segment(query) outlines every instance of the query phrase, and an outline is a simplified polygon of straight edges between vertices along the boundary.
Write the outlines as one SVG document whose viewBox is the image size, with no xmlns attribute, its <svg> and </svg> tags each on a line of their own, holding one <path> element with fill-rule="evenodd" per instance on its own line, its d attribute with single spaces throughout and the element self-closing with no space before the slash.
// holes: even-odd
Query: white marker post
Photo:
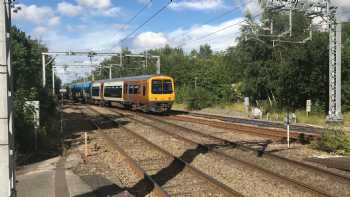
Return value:
<svg viewBox="0 0 350 197">
<path fill-rule="evenodd" d="M 308 118 L 310 111 L 311 113 L 311 100 L 307 100 L 306 103 L 306 112 Z"/>
<path fill-rule="evenodd" d="M 87 132 L 84 132 L 85 140 L 85 157 L 89 156 L 88 155 L 88 151 L 87 142 L 88 144 L 87 137 Z"/>
<path fill-rule="evenodd" d="M 287 145 L 289 149 L 290 147 L 290 124 L 289 126 L 290 122 L 289 113 L 288 111 L 286 119 L 287 131 Z"/>
</svg>

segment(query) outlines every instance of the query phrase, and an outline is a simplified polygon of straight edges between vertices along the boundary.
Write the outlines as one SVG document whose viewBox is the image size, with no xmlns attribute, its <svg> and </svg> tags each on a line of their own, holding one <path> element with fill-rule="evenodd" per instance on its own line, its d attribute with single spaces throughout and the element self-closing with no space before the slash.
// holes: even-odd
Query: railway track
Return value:
<svg viewBox="0 0 350 197">
<path fill-rule="evenodd" d="M 170 115 L 168 116 L 177 115 L 187 115 L 195 117 L 199 117 L 203 118 L 219 120 L 230 123 L 235 123 L 239 124 L 252 125 L 257 127 L 266 128 L 274 128 L 285 129 L 285 127 L 284 123 L 273 121 L 261 120 L 245 118 L 233 117 L 229 117 L 211 114 L 207 114 L 192 112 L 176 110 L 172 110 L 171 112 L 166 115 Z M 291 131 L 297 132 L 298 133 L 302 133 L 314 135 L 318 135 L 321 134 L 324 129 L 324 128 L 312 126 L 302 125 L 291 124 L 290 127 Z"/>
<path fill-rule="evenodd" d="M 269 153 L 265 153 L 261 150 L 257 150 L 253 148 L 237 143 L 218 138 L 165 121 L 157 117 L 150 115 L 139 113 L 130 112 L 126 113 L 115 109 L 108 109 L 116 113 L 121 114 L 132 120 L 156 129 L 160 130 L 176 138 L 190 143 L 199 145 L 229 160 L 242 163 L 255 170 L 263 172 L 267 175 L 277 178 L 285 182 L 292 184 L 321 196 L 350 196 L 350 181 L 349 177 L 338 174 L 313 166 L 300 162 L 292 160 Z M 205 144 L 228 144 L 234 148 L 219 150 L 221 149 L 209 149 Z M 257 158 L 257 153 L 261 155 Z"/>
<path fill-rule="evenodd" d="M 252 135 L 252 136 L 256 136 L 269 139 L 276 141 L 281 141 L 286 140 L 286 131 L 281 129 L 271 128 L 264 128 L 251 125 L 240 124 L 236 123 L 226 122 L 220 120 L 218 121 L 213 119 L 209 119 L 197 118 L 185 116 L 165 116 L 164 118 L 166 119 L 180 121 L 195 123 L 209 126 L 222 129 L 230 130 L 234 132 Z M 290 136 L 294 141 L 298 140 L 302 143 L 307 142 L 314 138 L 318 138 L 319 136 L 318 134 L 310 133 L 305 133 L 301 132 L 291 131 Z"/>
<path fill-rule="evenodd" d="M 105 124 L 114 124 L 119 127 L 119 123 L 110 118 L 93 109 L 89 108 L 89 110 L 101 117 L 93 120 L 94 124 L 98 129 L 100 134 L 112 147 L 126 158 L 130 166 L 143 180 L 137 183 L 136 183 L 134 187 L 128 189 L 129 192 L 138 196 L 143 196 L 151 193 L 157 196 L 194 196 L 198 195 L 203 196 L 244 196 L 193 167 L 187 162 L 189 154 L 185 154 L 180 157 L 177 157 L 166 151 L 145 138 L 139 135 L 131 130 L 121 126 L 117 129 L 113 129 L 107 133 L 102 130 Z"/>
</svg>

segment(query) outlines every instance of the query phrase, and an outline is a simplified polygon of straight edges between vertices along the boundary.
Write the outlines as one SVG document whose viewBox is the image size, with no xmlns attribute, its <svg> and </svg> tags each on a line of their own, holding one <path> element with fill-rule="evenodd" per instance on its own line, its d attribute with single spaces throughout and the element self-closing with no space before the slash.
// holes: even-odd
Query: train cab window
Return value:
<svg viewBox="0 0 350 197">
<path fill-rule="evenodd" d="M 122 87 L 120 86 L 105 86 L 104 96 L 107 97 L 121 98 L 122 96 Z"/>
<path fill-rule="evenodd" d="M 172 81 L 170 80 L 152 80 L 152 94 L 171 94 L 173 92 Z"/>
<path fill-rule="evenodd" d="M 172 83 L 171 80 L 163 80 L 163 93 L 166 94 L 171 94 L 173 91 L 172 87 Z"/>
<path fill-rule="evenodd" d="M 161 94 L 162 92 L 162 81 L 160 80 L 152 80 L 152 93 L 155 94 Z"/>
<path fill-rule="evenodd" d="M 92 87 L 91 94 L 92 96 L 97 97 L 99 96 L 100 90 L 99 92 L 99 87 Z"/>
</svg>

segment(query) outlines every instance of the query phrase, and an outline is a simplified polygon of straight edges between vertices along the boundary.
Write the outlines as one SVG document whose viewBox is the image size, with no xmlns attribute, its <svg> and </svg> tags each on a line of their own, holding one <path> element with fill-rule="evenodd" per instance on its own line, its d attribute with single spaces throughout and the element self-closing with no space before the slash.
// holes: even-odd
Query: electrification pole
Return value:
<svg viewBox="0 0 350 197">
<path fill-rule="evenodd" d="M 14 152 L 12 142 L 13 144 L 12 113 L 12 94 L 11 90 L 12 82 L 10 55 L 10 49 L 9 45 L 10 37 L 11 3 L 13 2 L 7 0 L 3 0 L 0 4 L 0 196 L 8 197 L 12 195 L 13 192 L 15 192 L 14 167 Z"/>
<path fill-rule="evenodd" d="M 110 64 L 109 71 L 109 79 L 112 79 L 112 66 Z"/>
<path fill-rule="evenodd" d="M 341 37 L 342 25 L 337 19 L 337 7 L 332 6 L 330 0 L 327 0 L 327 14 L 329 30 L 329 112 L 327 117 L 327 121 L 334 122 L 342 121 L 343 119 L 341 111 L 341 44 Z"/>
<path fill-rule="evenodd" d="M 42 54 L 42 86 L 45 87 L 46 85 L 46 69 L 45 71 L 46 67 L 46 55 L 44 54 Z"/>
<path fill-rule="evenodd" d="M 342 25 L 340 21 L 337 17 L 337 7 L 331 3 L 331 0 L 316 0 L 312 1 L 302 0 L 267 0 L 267 6 L 270 10 L 275 11 L 284 11 L 289 10 L 290 29 L 289 32 L 292 37 L 292 10 L 300 11 L 305 12 L 306 15 L 311 18 L 316 17 L 322 17 L 326 20 L 328 24 L 329 38 L 329 109 L 327 119 L 327 121 L 332 122 L 338 122 L 343 120 L 341 109 L 341 58 L 342 42 L 341 37 L 342 29 Z M 273 40 L 273 42 L 299 43 L 302 44 L 311 39 L 312 39 L 312 31 L 310 27 L 310 37 L 300 42 L 295 42 L 279 40 Z"/>
<path fill-rule="evenodd" d="M 55 95 L 55 70 L 54 69 L 56 68 L 52 67 L 52 94 Z"/>
</svg>

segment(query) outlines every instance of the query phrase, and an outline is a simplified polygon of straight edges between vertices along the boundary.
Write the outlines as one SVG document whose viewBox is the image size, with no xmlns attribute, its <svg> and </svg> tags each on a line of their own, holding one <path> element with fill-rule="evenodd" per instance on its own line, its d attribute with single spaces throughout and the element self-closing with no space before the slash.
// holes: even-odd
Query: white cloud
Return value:
<svg viewBox="0 0 350 197">
<path fill-rule="evenodd" d="M 112 24 L 111 27 L 112 28 L 119 30 L 126 30 L 130 27 L 128 25 L 124 24 Z"/>
<path fill-rule="evenodd" d="M 80 32 L 84 31 L 89 27 L 86 25 L 68 25 L 70 24 L 66 25 L 65 29 L 70 32 Z"/>
<path fill-rule="evenodd" d="M 119 7 L 112 7 L 112 8 L 102 11 L 102 15 L 106 16 L 111 17 L 121 16 L 122 12 L 122 9 Z"/>
<path fill-rule="evenodd" d="M 53 17 L 48 19 L 48 25 L 51 26 L 55 26 L 59 24 L 60 22 L 60 17 L 56 16 Z"/>
<path fill-rule="evenodd" d="M 133 48 L 143 49 L 147 49 L 161 47 L 168 43 L 168 39 L 166 37 L 163 33 L 148 32 L 144 32 L 140 34 L 133 40 Z"/>
<path fill-rule="evenodd" d="M 333 3 L 337 6 L 339 7 L 339 12 L 338 12 L 341 19 L 341 20 L 345 21 L 349 21 L 350 17 L 350 1 L 346 0 L 334 0 Z"/>
<path fill-rule="evenodd" d="M 39 37 L 44 36 L 42 35 L 46 33 L 50 30 L 46 27 L 42 26 L 37 26 L 39 27 L 34 28 L 33 33 L 34 37 Z"/>
<path fill-rule="evenodd" d="M 192 28 L 184 30 L 185 29 L 179 29 L 169 34 L 169 37 L 173 46 L 183 46 L 184 49 L 188 51 L 194 48 L 198 49 L 200 45 L 206 44 L 206 43 L 210 45 L 213 49 L 218 50 L 223 50 L 230 46 L 235 45 L 235 39 L 239 34 L 241 25 L 244 18 L 239 17 L 231 20 L 225 21 L 217 25 L 209 25 L 193 26 Z M 215 32 L 217 33 L 208 36 L 208 35 Z"/>
<path fill-rule="evenodd" d="M 168 44 L 173 47 L 182 47 L 185 51 L 189 51 L 193 49 L 198 49 L 200 45 L 208 44 L 215 50 L 223 50 L 227 48 L 236 44 L 236 39 L 240 32 L 240 28 L 244 19 L 245 18 L 235 18 L 237 19 L 229 20 L 217 25 L 200 25 L 202 26 L 195 25 L 188 29 L 178 29 L 174 31 L 168 33 L 154 32 L 144 32 L 135 37 L 130 40 L 125 41 L 124 45 L 125 45 L 132 50 L 138 52 L 147 49 L 162 47 L 166 44 Z M 208 35 L 214 32 L 218 32 L 209 37 Z"/>
<path fill-rule="evenodd" d="M 78 4 L 82 6 L 93 8 L 101 9 L 105 9 L 111 6 L 112 4 L 110 0 L 77 0 Z"/>
<path fill-rule="evenodd" d="M 183 0 L 179 2 L 173 2 L 169 7 L 175 10 L 191 9 L 192 10 L 205 10 L 216 9 L 224 7 L 224 2 L 221 0 Z"/>
<path fill-rule="evenodd" d="M 137 0 L 139 3 L 146 4 L 150 2 L 152 0 Z"/>
<path fill-rule="evenodd" d="M 70 3 L 68 3 L 64 1 L 60 3 L 57 6 L 58 13 L 59 12 L 63 15 L 71 16 L 75 16 L 79 15 L 82 9 L 81 6 L 77 5 L 74 5 Z"/>
<path fill-rule="evenodd" d="M 247 12 L 248 12 L 254 15 L 261 12 L 262 10 L 262 9 L 258 1 L 245 0 L 246 4 L 245 5 L 244 11 Z"/>
<path fill-rule="evenodd" d="M 21 8 L 22 9 L 18 12 L 13 14 L 13 16 L 15 20 L 19 20 L 28 21 L 36 24 L 40 24 L 46 22 L 53 17 L 54 17 L 54 12 L 51 8 L 51 7 L 44 6 L 30 5 L 28 6 L 24 4 L 19 4 L 19 5 Z"/>
</svg>

